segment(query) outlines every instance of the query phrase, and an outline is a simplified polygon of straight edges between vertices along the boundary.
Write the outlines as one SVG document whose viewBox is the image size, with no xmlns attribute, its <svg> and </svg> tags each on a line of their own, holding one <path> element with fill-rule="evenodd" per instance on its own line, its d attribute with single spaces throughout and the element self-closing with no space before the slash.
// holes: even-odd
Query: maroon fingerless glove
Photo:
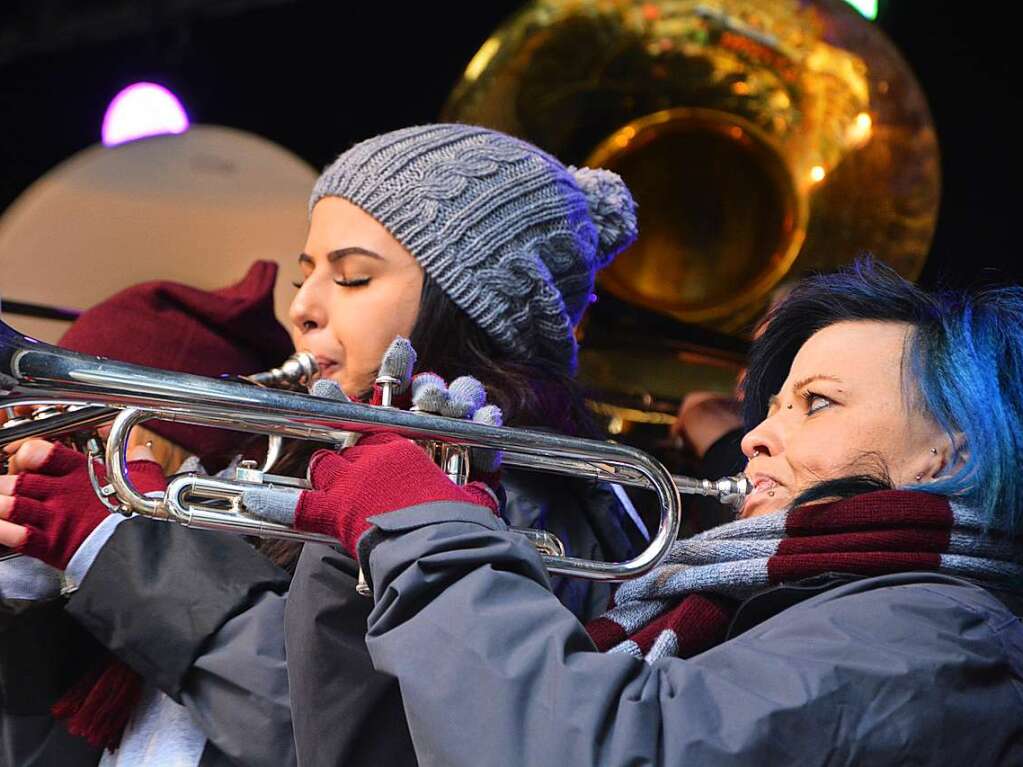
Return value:
<svg viewBox="0 0 1023 767">
<path fill-rule="evenodd" d="M 300 529 L 338 537 L 347 552 L 355 554 L 357 541 L 370 526 L 367 518 L 383 513 L 430 502 L 467 503 L 482 506 L 496 514 L 498 502 L 485 487 L 477 483 L 460 486 L 453 483 L 418 446 L 408 440 L 389 433 L 382 433 L 362 438 L 358 444 L 339 453 L 323 450 L 314 454 L 310 467 L 310 476 L 314 489 L 301 494 L 295 513 L 295 525 Z"/>
<path fill-rule="evenodd" d="M 89 479 L 86 456 L 61 445 L 55 445 L 48 459 L 35 473 L 21 473 L 14 487 L 14 502 L 8 521 L 27 527 L 27 536 L 19 551 L 62 570 L 92 531 L 109 515 L 109 511 L 96 496 Z M 166 482 L 160 465 L 152 461 L 142 460 L 128 463 L 129 477 L 139 491 L 145 493 L 166 489 Z M 101 485 L 106 483 L 106 475 L 102 466 L 97 465 L 97 475 Z"/>
</svg>

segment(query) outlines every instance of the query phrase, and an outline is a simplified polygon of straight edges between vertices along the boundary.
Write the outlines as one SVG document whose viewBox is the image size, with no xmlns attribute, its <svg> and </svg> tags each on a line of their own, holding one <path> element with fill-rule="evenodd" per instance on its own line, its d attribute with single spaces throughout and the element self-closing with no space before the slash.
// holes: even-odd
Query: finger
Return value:
<svg viewBox="0 0 1023 767">
<path fill-rule="evenodd" d="M 16 452 L 14 457 L 20 472 L 29 471 L 40 471 L 50 459 L 57 446 L 52 443 L 37 439 L 30 439 L 23 442 Z"/>
<path fill-rule="evenodd" d="M 87 460 L 84 453 L 59 443 L 54 443 L 49 449 L 49 457 L 39 466 L 34 470 L 39 473 L 55 477 L 62 477 L 85 468 Z"/>
<path fill-rule="evenodd" d="M 130 460 L 127 465 L 130 480 L 138 491 L 145 494 L 152 492 L 161 492 L 165 490 L 167 485 L 167 480 L 161 465 L 154 460 Z"/>
<path fill-rule="evenodd" d="M 491 426 L 495 426 L 499 427 L 503 425 L 503 413 L 500 407 L 496 405 L 485 405 L 477 410 L 472 417 L 473 422 Z"/>
<path fill-rule="evenodd" d="M 13 524 L 44 529 L 49 527 L 53 522 L 53 515 L 45 505 L 36 500 L 22 496 L 1 496 L 0 501 L 0 517 Z"/>
<path fill-rule="evenodd" d="M 127 455 L 127 459 L 129 462 L 140 461 L 148 461 L 157 463 L 156 457 L 150 448 L 144 445 L 138 445 L 129 449 Z"/>
<path fill-rule="evenodd" d="M 414 409 L 429 413 L 440 413 L 442 408 L 446 405 L 449 395 L 446 383 L 441 376 L 431 372 L 425 372 L 416 375 L 412 381 L 412 405 Z"/>
<path fill-rule="evenodd" d="M 495 474 L 500 467 L 503 459 L 502 450 L 474 448 L 471 451 L 471 464 L 474 470 L 488 474 Z M 503 413 L 497 405 L 485 405 L 475 412 L 472 417 L 473 422 L 498 427 L 503 426 Z"/>
<path fill-rule="evenodd" d="M 315 489 L 330 485 L 342 471 L 347 464 L 347 459 L 334 451 L 323 449 L 315 452 L 310 461 L 307 472 L 310 481 Z M 345 451 L 346 453 L 357 448 L 352 447 Z M 361 444 L 365 440 L 359 440 Z"/>
<path fill-rule="evenodd" d="M 20 549 L 26 541 L 28 536 L 28 530 L 23 526 L 5 521 L 0 520 L 0 545 L 13 549 Z"/>
<path fill-rule="evenodd" d="M 264 487 L 259 487 L 242 491 L 242 502 L 246 511 L 258 517 L 286 525 L 291 525 L 295 522 L 296 511 L 301 493 L 296 490 Z M 316 491 L 304 491 L 311 494 Z"/>
<path fill-rule="evenodd" d="M 449 398 L 447 405 L 442 411 L 443 415 L 456 418 L 469 418 L 486 403 L 485 387 L 478 380 L 470 376 L 462 376 L 453 380 L 448 388 Z"/>
<path fill-rule="evenodd" d="M 25 439 L 14 441 L 3 446 L 3 452 L 9 455 L 13 455 L 27 440 Z"/>
<path fill-rule="evenodd" d="M 399 383 L 398 392 L 404 392 L 408 386 L 417 357 L 416 353 L 409 340 L 397 335 L 383 355 L 379 369 L 379 375 L 383 377 L 397 379 Z"/>
<path fill-rule="evenodd" d="M 17 475 L 5 475 L 0 477 L 0 497 L 5 496 L 12 496 L 15 490 L 15 486 L 19 478 Z"/>
<path fill-rule="evenodd" d="M 331 379 L 320 379 L 314 383 L 310 391 L 312 396 L 345 402 L 351 401 L 337 382 Z"/>
<path fill-rule="evenodd" d="M 335 482 L 337 478 L 352 462 L 360 459 L 367 453 L 373 453 L 383 446 L 396 442 L 405 443 L 414 448 L 414 442 L 392 432 L 383 431 L 362 436 L 356 445 L 345 449 L 340 453 L 329 450 L 319 450 L 313 454 L 308 470 L 308 476 L 316 490 L 328 487 Z"/>
<path fill-rule="evenodd" d="M 401 442 L 407 442 L 411 444 L 412 441 L 393 432 L 387 431 L 382 431 L 371 434 L 364 435 L 356 446 L 345 451 L 342 456 L 346 455 L 351 456 L 360 454 L 366 451 L 361 448 L 385 445 L 390 443 Z"/>
</svg>

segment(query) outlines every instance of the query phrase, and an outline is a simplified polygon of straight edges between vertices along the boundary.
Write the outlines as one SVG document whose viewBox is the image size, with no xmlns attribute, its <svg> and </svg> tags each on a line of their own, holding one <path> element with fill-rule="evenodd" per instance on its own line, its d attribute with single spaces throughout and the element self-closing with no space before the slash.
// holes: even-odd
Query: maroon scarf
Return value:
<svg viewBox="0 0 1023 767">
<path fill-rule="evenodd" d="M 832 572 L 866 577 L 912 571 L 942 572 L 1001 588 L 1019 589 L 1023 583 L 1023 541 L 985 534 L 982 518 L 940 496 L 910 491 L 881 491 L 733 522 L 675 543 L 663 563 L 641 578 L 623 584 L 616 593 L 614 607 L 586 627 L 599 650 L 632 654 L 651 662 L 662 657 L 691 657 L 723 641 L 737 606 L 744 599 L 770 586 Z"/>
</svg>

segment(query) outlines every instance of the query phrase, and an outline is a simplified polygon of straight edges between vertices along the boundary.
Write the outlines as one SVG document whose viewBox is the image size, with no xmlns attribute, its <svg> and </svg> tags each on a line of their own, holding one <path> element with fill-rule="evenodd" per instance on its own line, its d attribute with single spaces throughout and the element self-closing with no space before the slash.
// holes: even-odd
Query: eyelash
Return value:
<svg viewBox="0 0 1023 767">
<path fill-rule="evenodd" d="M 370 278 L 368 277 L 351 280 L 334 280 L 335 284 L 344 287 L 352 288 L 365 286 L 370 283 Z M 301 289 L 305 282 L 296 280 L 291 283 L 296 289 Z"/>
<path fill-rule="evenodd" d="M 335 284 L 344 287 L 348 287 L 352 288 L 357 287 L 361 287 L 369 284 L 371 278 L 367 277 L 350 280 L 343 280 L 345 279 L 334 280 Z"/>
<path fill-rule="evenodd" d="M 807 415 L 812 415 L 831 406 L 834 402 L 829 398 L 812 391 L 807 390 L 802 393 L 802 397 L 806 404 Z M 813 401 L 819 399 L 828 403 L 825 407 L 811 408 Z"/>
</svg>

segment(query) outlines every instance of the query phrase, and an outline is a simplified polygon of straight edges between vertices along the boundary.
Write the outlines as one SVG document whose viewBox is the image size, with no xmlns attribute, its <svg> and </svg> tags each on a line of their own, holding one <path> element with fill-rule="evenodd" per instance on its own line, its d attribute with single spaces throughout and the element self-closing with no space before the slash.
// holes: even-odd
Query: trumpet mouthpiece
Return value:
<svg viewBox="0 0 1023 767">
<path fill-rule="evenodd" d="M 267 371 L 253 374 L 242 378 L 258 385 L 270 388 L 296 388 L 307 386 L 318 372 L 318 365 L 313 355 L 308 352 L 302 352 L 292 355 L 280 366 Z"/>
</svg>

